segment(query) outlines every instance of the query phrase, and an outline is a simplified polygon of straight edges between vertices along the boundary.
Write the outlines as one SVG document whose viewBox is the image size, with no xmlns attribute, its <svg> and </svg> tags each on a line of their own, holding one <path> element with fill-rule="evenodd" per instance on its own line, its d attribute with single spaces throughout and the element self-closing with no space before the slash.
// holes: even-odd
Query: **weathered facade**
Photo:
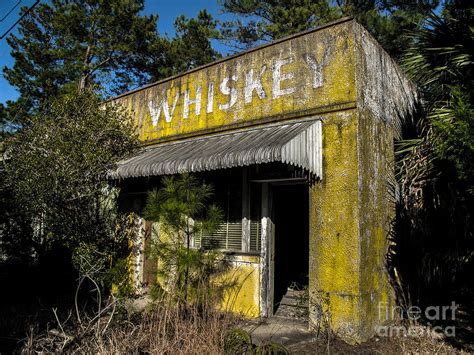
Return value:
<svg viewBox="0 0 474 355">
<path fill-rule="evenodd" d="M 398 134 L 400 118 L 412 111 L 416 99 L 414 90 L 393 61 L 363 28 L 353 20 L 347 19 L 266 45 L 119 96 L 113 101 L 131 110 L 145 148 L 139 155 L 121 163 L 113 176 L 125 182 L 122 196 L 129 201 L 143 200 L 143 195 L 161 175 L 196 172 L 215 184 L 226 211 L 227 220 L 219 247 L 230 254 L 242 286 L 229 297 L 227 306 L 250 317 L 269 317 L 279 305 L 277 299 L 292 282 L 306 283 L 309 290 L 309 315 L 311 327 L 329 323 L 332 329 L 348 341 L 357 342 L 368 338 L 382 321 L 378 315 L 378 302 L 393 302 L 385 266 L 389 230 L 394 214 L 394 203 L 391 192 L 394 185 L 394 137 Z M 137 268 L 137 278 L 145 279 L 146 262 Z M 194 241 L 196 248 L 206 243 L 203 239 Z"/>
</svg>

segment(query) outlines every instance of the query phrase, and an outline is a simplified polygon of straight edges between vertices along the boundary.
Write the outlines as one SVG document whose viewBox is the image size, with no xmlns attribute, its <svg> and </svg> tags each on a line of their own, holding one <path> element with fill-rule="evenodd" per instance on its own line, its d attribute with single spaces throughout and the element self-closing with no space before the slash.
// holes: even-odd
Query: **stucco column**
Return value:
<svg viewBox="0 0 474 355">
<path fill-rule="evenodd" d="M 271 218 L 271 192 L 269 183 L 263 183 L 262 186 L 261 224 L 262 228 L 261 241 L 260 268 L 260 317 L 268 317 L 273 315 L 273 296 L 274 274 L 274 267 L 273 263 L 274 253 L 274 225 Z"/>
<path fill-rule="evenodd" d="M 389 299 L 384 265 L 390 219 L 393 215 L 393 208 L 385 197 L 388 193 L 386 179 L 389 174 L 388 161 L 390 157 L 388 152 L 393 151 L 393 142 L 390 135 L 377 143 L 368 144 L 369 140 L 376 140 L 375 134 L 367 135 L 376 122 L 367 118 L 363 123 L 357 109 L 326 115 L 323 125 L 323 180 L 310 186 L 310 327 L 324 329 L 328 327 L 346 341 L 354 343 L 365 340 L 374 334 L 376 328 L 381 322 L 377 316 L 378 302 Z M 378 134 L 388 136 L 383 126 L 379 127 Z"/>
</svg>

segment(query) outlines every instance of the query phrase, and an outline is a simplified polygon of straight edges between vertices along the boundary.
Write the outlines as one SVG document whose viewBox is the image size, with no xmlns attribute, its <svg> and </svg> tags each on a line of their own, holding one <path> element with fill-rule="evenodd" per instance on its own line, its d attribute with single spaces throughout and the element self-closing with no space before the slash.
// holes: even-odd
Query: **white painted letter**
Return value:
<svg viewBox="0 0 474 355">
<path fill-rule="evenodd" d="M 196 90 L 196 95 L 194 100 L 190 100 L 190 91 L 189 89 L 185 90 L 184 95 L 184 100 L 183 117 L 188 119 L 189 115 L 189 107 L 191 104 L 195 104 L 195 114 L 196 116 L 200 114 L 201 106 L 201 94 L 202 90 L 201 86 L 198 86 Z"/>
<path fill-rule="evenodd" d="M 212 81 L 208 86 L 207 105 L 207 113 L 211 113 L 213 112 L 214 94 L 214 84 Z"/>
<path fill-rule="evenodd" d="M 288 88 L 284 89 L 281 89 L 281 81 L 288 80 L 294 78 L 294 73 L 291 72 L 286 74 L 281 74 L 281 70 L 282 66 L 289 64 L 293 62 L 293 57 L 290 57 L 286 59 L 278 59 L 274 62 L 273 67 L 273 99 L 277 98 L 280 96 L 291 94 L 295 92 L 295 88 L 293 87 Z"/>
<path fill-rule="evenodd" d="M 263 65 L 259 74 L 254 80 L 253 75 L 253 68 L 246 73 L 246 77 L 244 91 L 244 103 L 250 103 L 252 100 L 253 89 L 256 91 L 259 98 L 262 99 L 266 98 L 266 94 L 263 88 L 261 81 L 261 77 L 266 69 L 266 65 Z"/>
<path fill-rule="evenodd" d="M 304 58 L 313 73 L 313 82 L 312 86 L 313 88 L 317 88 L 321 87 L 323 82 L 323 78 L 322 69 L 325 64 L 325 60 L 320 63 L 316 61 L 315 57 L 310 54 L 306 54 L 305 53 Z"/>
<path fill-rule="evenodd" d="M 158 122 L 161 111 L 162 104 L 157 107 L 154 105 L 153 101 L 150 100 L 148 104 L 149 109 L 153 126 L 156 126 Z"/>
<path fill-rule="evenodd" d="M 165 121 L 169 123 L 172 119 L 173 114 L 176 107 L 177 102 L 180 95 L 179 92 L 176 93 L 174 99 L 172 107 L 170 112 L 168 102 L 168 98 L 165 91 L 163 91 L 162 98 L 158 106 L 153 103 L 153 101 L 149 101 L 148 105 L 152 119 L 152 123 L 155 127 L 157 124 L 162 110 L 165 117 Z"/>
<path fill-rule="evenodd" d="M 220 85 L 220 91 L 225 95 L 230 95 L 230 98 L 228 103 L 224 104 L 220 104 L 219 107 L 222 110 L 226 110 L 230 108 L 236 103 L 237 99 L 237 89 L 233 87 L 229 87 L 228 84 L 229 80 L 236 81 L 237 81 L 237 77 L 233 74 L 230 78 L 228 77 L 224 78 Z"/>
</svg>

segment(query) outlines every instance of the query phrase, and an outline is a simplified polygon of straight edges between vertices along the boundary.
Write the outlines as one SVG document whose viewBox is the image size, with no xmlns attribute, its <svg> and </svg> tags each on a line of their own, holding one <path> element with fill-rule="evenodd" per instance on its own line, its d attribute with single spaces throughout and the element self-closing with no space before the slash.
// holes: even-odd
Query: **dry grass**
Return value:
<svg viewBox="0 0 474 355">
<path fill-rule="evenodd" d="M 97 333 L 94 327 L 85 332 L 77 323 L 67 326 L 63 325 L 63 330 L 59 332 L 57 327 L 35 337 L 32 332 L 23 345 L 22 353 L 30 354 L 60 352 L 70 353 L 125 354 L 131 353 L 170 354 L 226 354 L 230 353 L 247 354 L 327 354 L 381 354 L 432 353 L 436 354 L 453 353 L 465 354 L 470 353 L 454 347 L 443 339 L 430 333 L 419 337 L 375 337 L 364 343 L 357 345 L 350 345 L 335 337 L 329 343 L 323 339 L 292 345 L 287 348 L 271 346 L 269 342 L 259 347 L 253 345 L 249 334 L 236 328 L 242 320 L 233 315 L 210 309 L 203 311 L 195 307 L 179 308 L 165 302 L 155 304 L 142 313 L 127 313 L 124 309 L 114 315 L 114 321 L 106 328 L 109 317 L 104 317 L 96 324 L 106 331 Z M 229 344 L 229 333 L 233 336 L 233 344 Z"/>
<path fill-rule="evenodd" d="M 85 353 L 151 353 L 155 354 L 174 353 L 194 353 L 215 354 L 224 353 L 224 343 L 227 332 L 239 321 L 235 316 L 210 309 L 203 311 L 191 306 L 184 309 L 162 302 L 155 304 L 141 314 L 127 315 L 125 311 L 115 316 L 115 320 L 103 332 L 97 332 L 92 328 L 84 333 L 77 324 L 68 327 L 62 326 L 64 331 L 52 330 L 38 336 L 30 335 L 23 349 L 23 353 L 52 352 Z M 99 322 L 103 323 L 109 321 L 105 317 Z"/>
<path fill-rule="evenodd" d="M 283 354 L 289 353 L 302 354 L 394 354 L 417 353 L 468 353 L 454 346 L 427 327 L 418 325 L 423 332 L 424 336 L 410 337 L 399 336 L 389 337 L 375 337 L 364 343 L 357 345 L 350 345 L 333 336 L 328 341 L 323 338 L 312 342 L 295 344 L 286 349 L 270 342 L 257 346 L 253 344 L 250 334 L 237 328 L 242 323 L 242 319 L 232 314 L 219 311 L 211 306 L 203 307 L 191 306 L 179 307 L 172 300 L 160 299 L 141 312 L 133 311 L 133 306 L 124 307 L 111 307 L 99 317 L 89 314 L 81 314 L 81 323 L 71 317 L 56 315 L 57 323 L 40 334 L 35 334 L 32 330 L 23 344 L 22 352 L 27 354 L 48 353 L 69 353 L 126 354 L 130 353 L 169 354 Z"/>
</svg>

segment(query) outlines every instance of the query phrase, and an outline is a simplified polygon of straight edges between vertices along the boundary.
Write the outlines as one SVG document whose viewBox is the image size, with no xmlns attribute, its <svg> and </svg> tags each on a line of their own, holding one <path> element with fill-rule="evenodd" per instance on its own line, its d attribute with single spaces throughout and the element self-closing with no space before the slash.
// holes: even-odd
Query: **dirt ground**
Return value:
<svg viewBox="0 0 474 355">
<path fill-rule="evenodd" d="M 361 344 L 351 345 L 343 341 L 333 334 L 322 334 L 318 335 L 309 331 L 307 322 L 301 320 L 275 317 L 261 321 L 248 321 L 240 326 L 250 334 L 254 344 L 261 345 L 273 343 L 281 344 L 293 354 L 398 354 L 415 353 L 444 354 L 448 353 L 467 354 L 474 354 L 473 332 L 462 331 L 460 327 L 453 337 L 446 337 L 429 326 L 419 324 L 410 326 L 414 335 L 394 332 L 386 336 L 379 335 Z M 399 324 L 400 328 L 406 329 Z M 396 330 L 395 326 L 391 329 Z"/>
<path fill-rule="evenodd" d="M 350 345 L 336 338 L 332 339 L 328 342 L 322 340 L 313 342 L 301 343 L 288 346 L 287 347 L 291 354 L 385 354 L 442 354 L 469 354 L 473 353 L 474 348 L 459 349 L 440 339 L 400 337 L 401 338 L 378 338 L 376 337 L 364 343 L 357 345 Z"/>
</svg>

